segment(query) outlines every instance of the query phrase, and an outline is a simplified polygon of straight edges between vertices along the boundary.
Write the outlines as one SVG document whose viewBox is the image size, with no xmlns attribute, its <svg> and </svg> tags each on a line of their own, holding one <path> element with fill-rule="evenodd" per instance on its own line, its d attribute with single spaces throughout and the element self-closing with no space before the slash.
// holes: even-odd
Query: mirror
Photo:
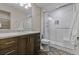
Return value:
<svg viewBox="0 0 79 59">
<path fill-rule="evenodd" d="M 5 11 L 0 10 L 0 29 L 10 29 L 10 13 Z"/>
<path fill-rule="evenodd" d="M 32 16 L 32 11 L 31 4 L 27 3 L 26 4 L 24 3 L 25 4 L 19 3 L 0 3 L 0 31 L 1 31 L 5 29 L 15 31 L 17 31 L 15 30 L 20 31 L 24 30 L 28 31 L 32 30 L 32 18 L 31 14 Z"/>
</svg>

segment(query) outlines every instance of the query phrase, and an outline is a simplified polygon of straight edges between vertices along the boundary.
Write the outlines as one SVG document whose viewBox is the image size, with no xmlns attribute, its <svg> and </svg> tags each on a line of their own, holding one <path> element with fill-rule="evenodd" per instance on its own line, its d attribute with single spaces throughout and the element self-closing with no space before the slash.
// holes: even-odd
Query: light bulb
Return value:
<svg viewBox="0 0 79 59">
<path fill-rule="evenodd" d="M 28 6 L 26 4 L 25 8 L 28 9 Z"/>
<path fill-rule="evenodd" d="M 21 4 L 19 5 L 23 7 L 25 5 L 23 3 L 19 3 Z"/>
<path fill-rule="evenodd" d="M 28 3 L 28 7 L 31 7 L 31 5 L 32 4 Z"/>
</svg>

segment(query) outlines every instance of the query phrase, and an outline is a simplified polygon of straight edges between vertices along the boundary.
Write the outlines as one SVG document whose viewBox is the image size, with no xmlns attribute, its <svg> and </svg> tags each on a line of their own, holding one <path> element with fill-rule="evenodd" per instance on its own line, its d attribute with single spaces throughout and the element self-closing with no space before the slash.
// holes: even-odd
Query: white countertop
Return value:
<svg viewBox="0 0 79 59">
<path fill-rule="evenodd" d="M 21 32 L 14 32 L 4 33 L 0 33 L 0 39 L 3 39 L 13 37 L 24 35 L 34 34 L 37 33 L 41 33 L 38 31 L 25 31 Z"/>
</svg>

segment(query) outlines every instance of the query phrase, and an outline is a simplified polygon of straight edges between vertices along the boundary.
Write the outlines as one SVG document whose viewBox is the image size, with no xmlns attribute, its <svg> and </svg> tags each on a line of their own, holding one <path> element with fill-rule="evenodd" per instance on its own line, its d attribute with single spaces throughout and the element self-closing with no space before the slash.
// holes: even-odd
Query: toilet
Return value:
<svg viewBox="0 0 79 59">
<path fill-rule="evenodd" d="M 49 40 L 47 39 L 41 39 L 41 43 L 44 44 L 49 44 Z"/>
<path fill-rule="evenodd" d="M 47 39 L 41 39 L 41 46 L 40 47 L 42 51 L 48 52 L 49 50 L 49 40 Z"/>
</svg>

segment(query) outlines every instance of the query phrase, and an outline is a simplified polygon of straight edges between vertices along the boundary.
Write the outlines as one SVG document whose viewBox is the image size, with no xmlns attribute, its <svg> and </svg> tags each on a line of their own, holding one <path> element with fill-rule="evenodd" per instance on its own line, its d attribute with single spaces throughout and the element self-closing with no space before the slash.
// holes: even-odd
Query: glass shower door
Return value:
<svg viewBox="0 0 79 59">
<path fill-rule="evenodd" d="M 71 5 L 67 5 L 61 8 L 59 8 L 53 11 L 46 13 L 45 13 L 44 17 L 45 15 L 45 29 L 43 30 L 45 30 L 44 34 L 45 32 L 45 37 L 49 39 L 50 41 L 49 45 L 52 45 L 50 46 L 55 45 L 56 45 L 67 48 L 73 49 L 74 47 L 73 46 L 75 45 L 72 45 L 71 38 L 72 33 L 71 35 L 72 31 L 74 22 L 73 15 L 73 4 L 69 4 Z"/>
</svg>

